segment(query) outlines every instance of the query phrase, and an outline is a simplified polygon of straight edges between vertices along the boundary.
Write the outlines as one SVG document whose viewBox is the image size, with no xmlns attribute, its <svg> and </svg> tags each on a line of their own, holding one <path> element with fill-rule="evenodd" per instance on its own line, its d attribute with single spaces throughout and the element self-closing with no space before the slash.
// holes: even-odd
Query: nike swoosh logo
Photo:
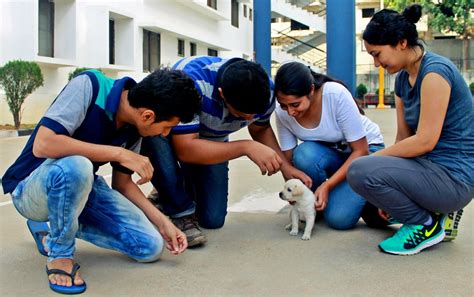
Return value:
<svg viewBox="0 0 474 297">
<path fill-rule="evenodd" d="M 425 236 L 427 237 L 431 236 L 431 235 L 434 231 L 436 228 L 438 224 L 438 222 L 436 222 L 436 223 L 432 229 L 428 231 L 427 229 L 425 232 Z"/>
</svg>

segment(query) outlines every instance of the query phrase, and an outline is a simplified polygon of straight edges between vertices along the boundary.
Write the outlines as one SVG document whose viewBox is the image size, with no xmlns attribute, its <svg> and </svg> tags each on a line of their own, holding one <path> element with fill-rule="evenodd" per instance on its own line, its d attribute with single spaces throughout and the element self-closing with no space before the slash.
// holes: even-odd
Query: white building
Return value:
<svg viewBox="0 0 474 297">
<path fill-rule="evenodd" d="M 0 0 L 0 66 L 11 60 L 35 61 L 40 67 L 44 77 L 44 84 L 25 100 L 22 123 L 36 123 L 55 97 L 67 82 L 69 73 L 80 67 L 98 68 L 111 77 L 131 76 L 139 81 L 150 72 L 161 66 L 171 66 L 182 57 L 194 55 L 218 55 L 224 57 L 242 57 L 246 59 L 253 59 L 253 0 Z M 287 16 L 311 27 L 314 36 L 325 35 L 325 16 L 314 15 L 303 9 L 311 6 L 314 1 L 323 6 L 324 1 L 287 0 L 271 0 L 272 16 Z M 0 124 L 12 124 L 13 120 L 6 102 L 4 92 L 0 89 Z M 274 49 L 274 60 L 278 63 L 285 60 L 298 59 L 295 54 L 285 54 L 291 47 Z"/>
<path fill-rule="evenodd" d="M 122 0 L 118 1 L 104 0 L 2 0 L 0 4 L 0 66 L 9 61 L 19 59 L 39 63 L 44 77 L 44 85 L 38 89 L 25 101 L 22 123 L 35 123 L 61 89 L 67 83 L 68 73 L 78 67 L 100 68 L 103 72 L 112 77 L 127 75 L 139 80 L 161 65 L 170 66 L 182 57 L 193 55 L 208 55 L 235 56 L 251 58 L 253 54 L 253 29 L 251 1 L 244 3 L 228 0 Z M 12 123 L 12 118 L 2 92 L 0 96 L 0 124 Z"/>
</svg>

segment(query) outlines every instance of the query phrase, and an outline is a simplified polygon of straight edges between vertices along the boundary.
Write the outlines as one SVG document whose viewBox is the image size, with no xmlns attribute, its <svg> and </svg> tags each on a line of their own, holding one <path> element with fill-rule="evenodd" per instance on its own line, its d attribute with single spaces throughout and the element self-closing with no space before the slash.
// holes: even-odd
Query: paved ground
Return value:
<svg viewBox="0 0 474 297">
<path fill-rule="evenodd" d="M 288 220 L 287 209 L 276 196 L 282 185 L 281 176 L 264 177 L 259 175 L 257 168 L 246 157 L 230 162 L 230 179 L 229 216 L 223 229 L 205 231 L 210 241 L 205 247 L 189 250 L 178 258 L 165 252 L 162 261 L 150 264 L 139 264 L 115 252 L 104 250 L 78 240 L 76 259 L 82 266 L 81 271 L 89 286 L 84 296 L 355 296 L 474 296 L 473 225 L 473 205 L 467 207 L 461 223 L 460 236 L 453 242 L 440 244 L 415 256 L 400 257 L 383 254 L 376 247 L 379 242 L 392 233 L 394 229 L 384 230 L 369 229 L 361 221 L 355 230 L 341 232 L 330 230 L 322 221 L 316 224 L 312 239 L 306 242 L 290 235 L 283 229 Z M 44 271 L 45 259 L 38 254 L 22 217 L 16 213 L 7 195 L 0 197 L 0 296 L 58 296 L 48 288 L 46 275 Z M 19 153 L 27 138 L 0 138 L 0 171 L 1 175 Z M 395 114 L 394 110 L 367 110 L 368 115 L 379 124 L 388 144 L 393 143 Z M 238 133 L 233 139 L 247 137 L 247 133 Z M 106 167 L 101 171 L 105 175 L 110 174 L 110 169 Z M 143 191 L 148 192 L 150 187 L 146 186 Z"/>
</svg>

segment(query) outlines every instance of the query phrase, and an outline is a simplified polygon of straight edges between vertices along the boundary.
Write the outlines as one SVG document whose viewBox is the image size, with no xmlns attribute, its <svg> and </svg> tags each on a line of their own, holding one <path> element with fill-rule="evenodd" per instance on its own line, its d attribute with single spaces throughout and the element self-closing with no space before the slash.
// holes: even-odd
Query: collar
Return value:
<svg viewBox="0 0 474 297">
<path fill-rule="evenodd" d="M 126 77 L 119 79 L 115 80 L 113 85 L 107 97 L 107 99 L 105 107 L 106 110 L 114 114 L 116 114 L 117 111 L 120 103 L 120 99 L 123 91 L 125 88 L 130 89 L 137 84 L 132 78 L 128 77 Z"/>
</svg>

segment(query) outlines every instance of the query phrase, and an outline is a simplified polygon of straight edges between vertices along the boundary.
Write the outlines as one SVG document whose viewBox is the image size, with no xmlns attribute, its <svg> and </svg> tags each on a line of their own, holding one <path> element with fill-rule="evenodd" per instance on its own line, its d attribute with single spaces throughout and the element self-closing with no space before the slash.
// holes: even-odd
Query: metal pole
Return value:
<svg viewBox="0 0 474 297">
<path fill-rule="evenodd" d="M 381 66 L 379 66 L 379 101 L 377 107 L 378 109 L 382 109 L 385 108 L 384 101 L 384 68 Z"/>
<path fill-rule="evenodd" d="M 329 75 L 344 82 L 354 96 L 356 87 L 355 62 L 356 61 L 355 54 L 355 0 L 330 0 L 326 1 L 327 9 L 327 61 L 328 69 L 327 71 Z"/>
<path fill-rule="evenodd" d="M 271 27 L 271 4 L 270 0 L 253 0 L 254 14 L 254 32 L 253 36 L 254 48 L 255 61 L 261 64 L 270 76 L 271 74 L 271 33 L 270 35 Z"/>
<path fill-rule="evenodd" d="M 384 75 L 385 75 L 383 67 L 379 66 L 379 101 L 377 107 L 378 109 L 382 109 L 385 108 L 384 101 Z M 380 9 L 384 9 L 384 0 L 380 0 Z"/>
</svg>

